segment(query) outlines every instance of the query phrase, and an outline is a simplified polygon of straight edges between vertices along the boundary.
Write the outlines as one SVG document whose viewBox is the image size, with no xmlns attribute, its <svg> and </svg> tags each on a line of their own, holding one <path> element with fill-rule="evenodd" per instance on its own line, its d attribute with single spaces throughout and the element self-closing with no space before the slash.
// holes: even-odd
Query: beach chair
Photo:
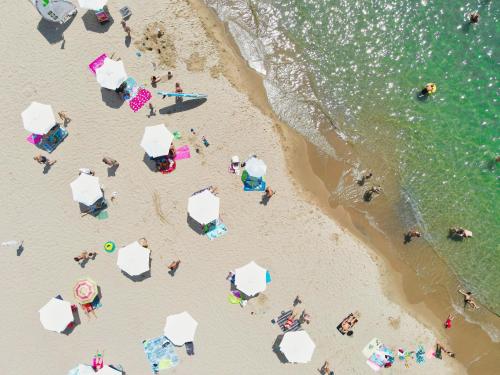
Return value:
<svg viewBox="0 0 500 375">
<path fill-rule="evenodd" d="M 95 13 L 97 20 L 100 24 L 102 24 L 108 22 L 110 19 L 109 13 L 103 8 L 102 9 L 96 10 Z"/>
<path fill-rule="evenodd" d="M 188 355 L 194 355 L 194 343 L 192 342 L 186 342 L 185 345 L 186 351 Z"/>
<path fill-rule="evenodd" d="M 120 9 L 119 10 L 120 13 L 122 17 L 122 19 L 126 20 L 127 19 L 132 15 L 132 12 L 128 6 L 125 6 Z"/>
</svg>

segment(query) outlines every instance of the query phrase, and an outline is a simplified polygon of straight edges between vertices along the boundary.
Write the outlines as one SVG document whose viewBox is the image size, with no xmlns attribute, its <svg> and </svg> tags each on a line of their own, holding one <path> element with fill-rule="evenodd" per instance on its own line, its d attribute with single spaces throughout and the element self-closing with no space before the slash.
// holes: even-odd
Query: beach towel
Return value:
<svg viewBox="0 0 500 375">
<path fill-rule="evenodd" d="M 108 218 L 109 216 L 107 211 L 106 210 L 102 210 L 102 212 L 101 210 L 97 216 L 98 220 L 104 220 Z"/>
<path fill-rule="evenodd" d="M 102 54 L 89 64 L 89 68 L 94 75 L 96 74 L 96 70 L 103 65 L 104 61 L 107 57 L 107 55 L 106 54 Z"/>
<path fill-rule="evenodd" d="M 263 180 L 259 182 L 261 183 L 255 184 L 249 184 L 245 182 L 244 187 L 244 191 L 265 191 L 266 186 L 266 182 Z"/>
<path fill-rule="evenodd" d="M 102 307 L 102 305 L 100 301 L 100 299 L 98 296 L 90 303 L 92 304 L 90 304 L 93 310 L 95 310 L 101 307 Z"/>
<path fill-rule="evenodd" d="M 228 296 L 228 302 L 232 304 L 239 304 L 241 300 L 242 299 L 237 297 L 231 293 Z"/>
<path fill-rule="evenodd" d="M 129 105 L 131 109 L 135 112 L 136 112 L 140 109 L 150 100 L 152 96 L 150 92 L 146 89 L 140 88 L 136 96 L 129 101 Z"/>
<path fill-rule="evenodd" d="M 415 354 L 416 358 L 416 362 L 419 364 L 421 364 L 425 363 L 425 351 L 423 347 L 421 346 L 419 346 Z"/>
<path fill-rule="evenodd" d="M 175 160 L 177 161 L 178 160 L 186 159 L 190 158 L 190 150 L 188 145 L 184 145 L 176 149 L 176 155 L 174 159 Z"/>
<path fill-rule="evenodd" d="M 226 234 L 227 230 L 227 227 L 225 226 L 226 225 L 222 223 L 218 225 L 214 229 L 206 233 L 207 237 L 211 240 L 213 240 L 222 236 Z"/>
<path fill-rule="evenodd" d="M 30 134 L 26 139 L 28 142 L 34 145 L 36 145 L 40 143 L 42 139 L 42 136 L 40 135 L 34 134 Z"/>
<path fill-rule="evenodd" d="M 159 370 L 174 367 L 179 364 L 179 359 L 175 351 L 173 344 L 164 336 L 162 336 L 149 340 L 143 341 L 143 345 L 144 351 L 149 362 L 153 373 L 156 374 Z"/>
<path fill-rule="evenodd" d="M 49 153 L 52 153 L 56 148 L 68 135 L 68 131 L 65 129 L 59 126 L 57 130 L 47 138 L 40 141 L 37 146 L 43 149 Z"/>
<path fill-rule="evenodd" d="M 269 284 L 271 281 L 271 276 L 269 271 L 266 271 L 266 284 Z"/>
</svg>

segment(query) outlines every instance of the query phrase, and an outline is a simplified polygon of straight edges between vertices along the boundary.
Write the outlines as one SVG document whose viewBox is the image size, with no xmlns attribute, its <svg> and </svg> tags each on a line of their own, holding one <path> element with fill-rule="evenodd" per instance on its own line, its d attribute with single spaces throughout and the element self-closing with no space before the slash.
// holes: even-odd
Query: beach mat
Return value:
<svg viewBox="0 0 500 375">
<path fill-rule="evenodd" d="M 180 160 L 187 159 L 191 157 L 190 152 L 189 146 L 187 144 L 176 149 L 176 155 L 174 159 L 175 161 Z"/>
<path fill-rule="evenodd" d="M 156 338 L 148 340 L 143 341 L 143 345 L 144 351 L 149 362 L 153 373 L 157 374 L 159 370 L 171 368 L 177 366 L 180 362 L 173 345 L 165 336 L 161 336 Z"/>
<path fill-rule="evenodd" d="M 207 237 L 211 240 L 213 240 L 222 236 L 226 234 L 227 232 L 227 226 L 226 228 L 225 224 L 222 223 L 218 225 L 214 228 L 214 229 L 206 233 Z"/>
</svg>

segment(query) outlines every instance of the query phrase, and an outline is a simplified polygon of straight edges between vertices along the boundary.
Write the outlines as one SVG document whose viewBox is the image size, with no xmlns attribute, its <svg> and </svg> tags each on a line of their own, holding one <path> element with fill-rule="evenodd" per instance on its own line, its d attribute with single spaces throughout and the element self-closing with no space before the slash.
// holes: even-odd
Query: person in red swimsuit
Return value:
<svg viewBox="0 0 500 375">
<path fill-rule="evenodd" d="M 447 329 L 451 328 L 452 322 L 452 321 L 455 317 L 451 314 L 450 313 L 447 319 L 444 324 L 445 328 Z"/>
</svg>

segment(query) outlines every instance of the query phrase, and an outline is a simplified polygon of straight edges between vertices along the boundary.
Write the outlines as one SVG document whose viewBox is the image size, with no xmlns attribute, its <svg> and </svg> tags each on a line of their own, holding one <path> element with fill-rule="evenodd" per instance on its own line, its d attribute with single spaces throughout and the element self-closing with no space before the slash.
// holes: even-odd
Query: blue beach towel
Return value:
<svg viewBox="0 0 500 375">
<path fill-rule="evenodd" d="M 419 346 L 417 352 L 415 353 L 416 357 L 416 361 L 418 364 L 422 364 L 425 363 L 425 351 L 423 347 L 421 346 Z"/>
<path fill-rule="evenodd" d="M 165 336 L 161 336 L 150 340 L 145 340 L 143 343 L 144 351 L 151 366 L 151 369 L 154 374 L 157 374 L 159 370 L 166 368 L 174 367 L 179 364 L 179 359 L 175 351 L 173 344 Z"/>
<path fill-rule="evenodd" d="M 213 240 L 222 236 L 225 235 L 227 231 L 227 227 L 222 223 L 220 223 L 220 224 L 210 231 L 206 233 L 207 237 L 211 240 Z"/>
</svg>

